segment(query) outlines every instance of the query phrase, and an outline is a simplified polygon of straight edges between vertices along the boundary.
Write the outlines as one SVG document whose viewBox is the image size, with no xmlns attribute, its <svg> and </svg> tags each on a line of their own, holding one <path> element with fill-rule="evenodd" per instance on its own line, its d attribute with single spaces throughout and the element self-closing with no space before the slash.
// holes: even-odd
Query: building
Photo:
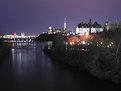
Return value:
<svg viewBox="0 0 121 91">
<path fill-rule="evenodd" d="M 67 28 L 67 24 L 66 19 L 65 17 L 64 24 L 64 30 L 68 29 Z"/>
<path fill-rule="evenodd" d="M 78 35 L 84 35 L 90 33 L 95 33 L 102 32 L 103 31 L 103 27 L 99 24 L 96 22 L 95 22 L 92 24 L 91 18 L 89 22 L 90 23 L 86 23 L 82 22 L 79 24 L 78 25 L 75 31 L 75 34 Z"/>
<path fill-rule="evenodd" d="M 107 19 L 104 24 L 104 30 L 107 32 L 111 30 L 116 31 L 114 30 L 121 29 L 121 21 L 117 22 L 117 19 L 116 22 L 112 23 L 109 23 L 109 21 Z"/>
<path fill-rule="evenodd" d="M 109 31 L 110 27 L 109 21 L 107 20 L 106 20 L 104 25 L 104 29 L 105 31 Z"/>
<path fill-rule="evenodd" d="M 66 33 L 64 32 L 68 29 L 67 28 L 66 18 L 65 17 L 64 22 L 63 26 L 64 24 L 63 28 L 58 28 L 50 26 L 49 26 L 48 30 L 48 34 L 52 34 L 61 33 Z"/>
</svg>

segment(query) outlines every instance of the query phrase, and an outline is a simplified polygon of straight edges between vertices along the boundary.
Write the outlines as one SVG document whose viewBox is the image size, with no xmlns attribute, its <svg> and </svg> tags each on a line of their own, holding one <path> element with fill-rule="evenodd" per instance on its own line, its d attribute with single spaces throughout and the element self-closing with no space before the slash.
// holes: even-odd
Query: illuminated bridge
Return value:
<svg viewBox="0 0 121 91">
<path fill-rule="evenodd" d="M 5 35 L 3 36 L 4 42 L 33 42 L 36 37 L 36 35 L 29 36 L 25 36 L 24 32 L 23 34 L 22 32 L 21 35 L 16 35 L 16 33 L 12 35 Z"/>
</svg>

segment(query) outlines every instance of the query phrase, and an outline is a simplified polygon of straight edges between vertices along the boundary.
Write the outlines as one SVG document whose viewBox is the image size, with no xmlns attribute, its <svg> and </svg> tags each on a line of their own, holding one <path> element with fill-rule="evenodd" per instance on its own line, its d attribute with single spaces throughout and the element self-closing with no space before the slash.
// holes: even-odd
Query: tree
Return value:
<svg viewBox="0 0 121 91">
<path fill-rule="evenodd" d="M 116 56 L 117 64 L 119 64 L 120 55 L 121 43 L 121 37 L 116 51 Z"/>
</svg>

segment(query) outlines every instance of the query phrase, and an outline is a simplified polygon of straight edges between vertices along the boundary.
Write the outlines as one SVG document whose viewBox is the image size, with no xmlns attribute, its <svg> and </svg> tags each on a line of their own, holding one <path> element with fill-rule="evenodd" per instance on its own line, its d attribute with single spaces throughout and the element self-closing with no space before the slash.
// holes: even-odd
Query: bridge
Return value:
<svg viewBox="0 0 121 91">
<path fill-rule="evenodd" d="M 23 34 L 22 32 L 21 35 L 16 35 L 16 33 L 12 35 L 3 35 L 4 42 L 33 42 L 36 37 L 36 35 L 29 36 L 25 36 L 24 32 Z"/>
</svg>

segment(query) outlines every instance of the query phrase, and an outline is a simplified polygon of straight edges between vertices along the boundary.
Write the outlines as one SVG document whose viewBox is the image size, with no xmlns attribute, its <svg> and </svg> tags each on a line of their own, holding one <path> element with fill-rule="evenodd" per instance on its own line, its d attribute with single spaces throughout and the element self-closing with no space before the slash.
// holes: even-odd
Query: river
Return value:
<svg viewBox="0 0 121 91">
<path fill-rule="evenodd" d="M 12 43 L 12 47 L 11 52 L 0 65 L 0 91 L 8 90 L 9 91 L 105 91 L 117 91 L 119 87 L 119 85 L 114 84 L 114 83 L 99 79 L 86 74 L 85 73 L 80 71 L 75 68 L 70 67 L 64 64 L 60 63 L 56 61 L 51 60 L 48 56 L 44 55 L 43 50 L 42 52 L 43 47 L 44 49 L 45 43 L 40 42 L 38 43 Z"/>
</svg>

